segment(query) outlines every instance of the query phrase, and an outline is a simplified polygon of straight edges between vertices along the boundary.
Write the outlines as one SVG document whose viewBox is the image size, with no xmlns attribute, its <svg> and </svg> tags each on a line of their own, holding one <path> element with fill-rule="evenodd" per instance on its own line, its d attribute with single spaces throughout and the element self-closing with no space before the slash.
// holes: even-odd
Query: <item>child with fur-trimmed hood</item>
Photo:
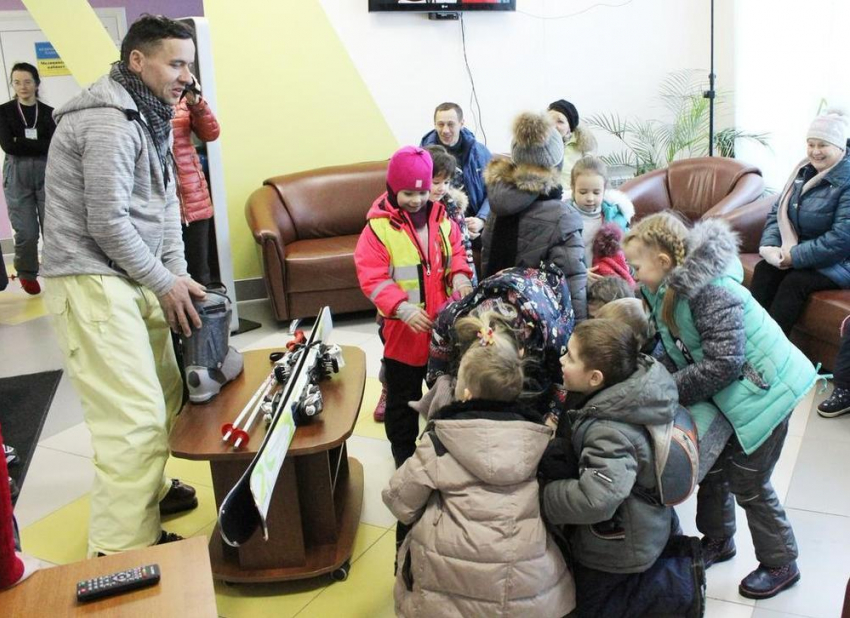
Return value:
<svg viewBox="0 0 850 618">
<path fill-rule="evenodd" d="M 541 263 L 551 263 L 558 267 L 567 278 L 576 319 L 580 321 L 587 317 L 586 300 L 587 272 L 581 233 L 582 221 L 577 212 L 562 202 L 560 171 L 564 154 L 563 141 L 547 115 L 525 112 L 514 121 L 512 147 L 512 160 L 493 160 L 484 173 L 490 199 L 491 213 L 484 230 L 482 261 L 482 279 L 511 266 L 538 268 Z"/>
</svg>

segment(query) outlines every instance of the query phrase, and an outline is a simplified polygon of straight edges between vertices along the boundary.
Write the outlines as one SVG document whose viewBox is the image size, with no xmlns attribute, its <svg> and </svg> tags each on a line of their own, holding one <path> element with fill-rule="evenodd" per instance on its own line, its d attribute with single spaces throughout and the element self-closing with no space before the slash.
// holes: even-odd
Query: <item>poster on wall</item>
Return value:
<svg viewBox="0 0 850 618">
<path fill-rule="evenodd" d="M 52 44 L 48 42 L 35 42 L 35 51 L 37 62 L 37 69 L 42 77 L 50 77 L 71 75 L 64 62 L 59 56 Z"/>
</svg>

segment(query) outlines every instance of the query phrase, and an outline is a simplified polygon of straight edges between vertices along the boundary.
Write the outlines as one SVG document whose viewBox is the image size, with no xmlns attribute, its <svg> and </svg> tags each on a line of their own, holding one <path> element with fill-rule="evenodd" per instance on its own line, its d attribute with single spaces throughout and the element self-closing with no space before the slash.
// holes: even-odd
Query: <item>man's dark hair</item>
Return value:
<svg viewBox="0 0 850 618">
<path fill-rule="evenodd" d="M 132 24 L 122 42 L 121 49 L 121 61 L 125 64 L 129 63 L 129 56 L 133 50 L 138 50 L 147 55 L 165 39 L 194 39 L 193 29 L 188 25 L 160 15 L 144 14 Z"/>
<path fill-rule="evenodd" d="M 463 111 L 461 107 L 457 104 L 452 102 L 444 102 L 437 106 L 434 113 L 434 121 L 438 112 L 454 110 L 456 112 L 459 122 L 463 122 Z"/>
</svg>

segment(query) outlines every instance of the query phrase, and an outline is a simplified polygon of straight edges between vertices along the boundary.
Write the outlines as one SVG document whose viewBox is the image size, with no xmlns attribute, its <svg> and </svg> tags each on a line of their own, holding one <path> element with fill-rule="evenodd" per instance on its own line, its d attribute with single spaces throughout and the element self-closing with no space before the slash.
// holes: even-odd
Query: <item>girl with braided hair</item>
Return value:
<svg viewBox="0 0 850 618">
<path fill-rule="evenodd" d="M 670 213 L 660 213 L 641 220 L 624 239 L 624 249 L 662 340 L 665 363 L 677 383 L 681 405 L 688 407 L 697 423 L 701 450 L 716 423 L 715 405 L 735 430 L 700 485 L 697 501 L 697 528 L 701 531 L 705 567 L 734 557 L 735 497 L 746 513 L 759 566 L 740 582 L 739 593 L 747 598 L 769 598 L 792 586 L 801 577 L 796 562 L 798 552 L 793 530 L 769 480 L 787 434 L 790 414 L 814 383 L 817 372 L 810 362 L 787 338 L 780 327 L 742 284 L 743 270 L 737 254 L 739 241 L 723 219 L 707 219 L 690 228 Z"/>
<path fill-rule="evenodd" d="M 528 617 L 564 616 L 575 609 L 575 585 L 559 549 L 548 532 L 541 515 L 537 468 L 552 435 L 539 412 L 518 402 L 524 383 L 524 363 L 507 320 L 497 312 L 491 311 L 459 319 L 455 324 L 457 337 L 465 351 L 459 365 L 455 401 L 432 416 L 414 454 L 398 469 L 383 492 L 383 501 L 403 525 L 413 526 L 397 553 L 397 573 L 394 591 L 396 615 L 405 617 L 442 615 Z"/>
</svg>

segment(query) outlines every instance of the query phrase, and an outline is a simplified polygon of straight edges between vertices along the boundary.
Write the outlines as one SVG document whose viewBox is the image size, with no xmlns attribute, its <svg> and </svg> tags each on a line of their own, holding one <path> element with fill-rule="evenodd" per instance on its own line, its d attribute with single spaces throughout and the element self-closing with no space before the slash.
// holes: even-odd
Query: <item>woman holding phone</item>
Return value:
<svg viewBox="0 0 850 618">
<path fill-rule="evenodd" d="M 194 80 L 176 106 L 172 122 L 173 134 L 173 152 L 177 168 L 177 190 L 180 201 L 184 244 L 188 271 L 194 280 L 204 285 L 212 283 L 209 263 L 209 224 L 214 212 L 206 178 L 192 139 L 193 132 L 202 143 L 217 140 L 220 132 L 218 121 L 206 101 L 202 98 L 198 82 Z"/>
</svg>

